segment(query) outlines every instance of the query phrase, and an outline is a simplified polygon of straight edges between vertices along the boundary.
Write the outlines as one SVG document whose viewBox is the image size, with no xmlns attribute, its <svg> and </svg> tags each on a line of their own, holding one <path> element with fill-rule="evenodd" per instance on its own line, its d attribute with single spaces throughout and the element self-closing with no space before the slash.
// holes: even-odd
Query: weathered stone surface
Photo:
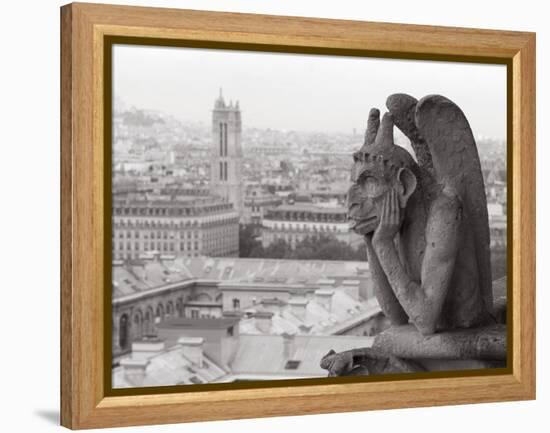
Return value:
<svg viewBox="0 0 550 433">
<path fill-rule="evenodd" d="M 354 155 L 353 184 L 349 192 L 349 215 L 352 230 L 365 236 L 368 257 L 375 285 L 375 293 L 383 310 L 395 326 L 412 322 L 421 333 L 428 335 L 437 331 L 486 325 L 492 322 L 492 299 L 488 220 L 485 192 L 476 145 L 468 123 L 460 108 L 443 96 L 435 95 L 424 97 L 419 101 L 407 95 L 399 94 L 388 97 L 389 112 L 378 122 L 379 110 L 371 109 L 365 143 Z M 394 122 L 411 139 L 418 164 L 405 149 L 394 144 L 393 137 Z"/>
<path fill-rule="evenodd" d="M 376 336 L 372 349 L 382 356 L 393 356 L 410 359 L 415 359 L 492 360 L 506 360 L 506 327 L 502 325 L 494 325 L 475 329 L 457 330 L 425 336 L 421 335 L 411 324 L 398 327 L 393 327 Z"/>
<path fill-rule="evenodd" d="M 415 122 L 422 136 L 428 144 L 439 183 L 449 185 L 455 189 L 461 200 L 465 220 L 468 224 L 467 230 L 472 233 L 473 241 L 473 248 L 468 252 L 473 254 L 476 260 L 479 286 L 485 306 L 489 312 L 493 310 L 491 264 L 490 259 L 490 233 L 488 223 L 488 212 L 484 184 L 477 147 L 469 124 L 462 110 L 450 100 L 440 95 L 431 95 L 423 98 L 418 102 L 415 114 Z M 460 272 L 468 269 L 459 269 Z"/>
<path fill-rule="evenodd" d="M 328 370 L 328 376 L 349 376 L 370 375 L 409 372 L 416 372 L 425 370 L 420 364 L 412 360 L 401 359 L 392 355 L 387 356 L 369 348 L 362 348 L 339 353 L 331 351 L 323 357 L 320 364 L 322 368 Z"/>
<path fill-rule="evenodd" d="M 341 353 L 329 352 L 321 361 L 321 366 L 329 371 L 329 376 L 346 376 L 428 371 L 438 371 L 504 367 L 506 359 L 506 327 L 502 325 L 494 325 L 476 329 L 456 330 L 423 337 L 412 325 L 406 325 L 391 328 L 376 336 L 372 347 L 353 350 Z"/>
<path fill-rule="evenodd" d="M 364 146 L 355 154 L 348 199 L 350 228 L 364 237 L 376 296 L 382 309 L 395 328 L 377 337 L 374 347 L 358 352 L 325 355 L 321 364 L 333 375 L 362 371 L 403 370 L 433 368 L 433 361 L 475 361 L 485 365 L 504 362 L 506 350 L 506 335 L 504 327 L 495 326 L 490 260 L 490 242 L 486 198 L 477 147 L 467 119 L 457 105 L 441 95 L 429 95 L 418 101 L 409 95 L 395 94 L 387 99 L 388 112 L 381 118 L 377 108 L 370 111 Z M 394 144 L 393 133 L 394 123 L 411 141 L 417 161 L 404 149 Z M 361 362 L 356 362 L 359 355 L 363 357 Z"/>
<path fill-rule="evenodd" d="M 409 138 L 419 166 L 427 171 L 430 176 L 435 176 L 431 154 L 425 140 L 421 135 L 415 123 L 415 116 L 416 106 L 418 102 L 414 97 L 406 94 L 396 94 L 389 96 L 386 103 L 388 109 L 392 115 L 396 126 Z"/>
</svg>

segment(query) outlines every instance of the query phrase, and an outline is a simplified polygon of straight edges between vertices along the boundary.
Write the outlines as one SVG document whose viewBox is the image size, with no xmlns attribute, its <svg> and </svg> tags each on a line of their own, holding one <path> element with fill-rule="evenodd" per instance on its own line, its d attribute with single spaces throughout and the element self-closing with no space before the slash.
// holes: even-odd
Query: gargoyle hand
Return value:
<svg viewBox="0 0 550 433">
<path fill-rule="evenodd" d="M 392 241 L 399 230 L 401 222 L 400 215 L 400 207 L 398 197 L 396 190 L 393 187 L 385 196 L 382 208 L 382 212 L 379 225 L 375 231 L 373 238 L 373 243 Z"/>
<path fill-rule="evenodd" d="M 336 376 L 342 376 L 349 372 L 353 367 L 353 356 L 351 351 L 346 351 L 338 353 L 331 349 L 321 360 L 320 364 L 321 368 L 325 369 L 329 371 L 329 377 Z"/>
</svg>

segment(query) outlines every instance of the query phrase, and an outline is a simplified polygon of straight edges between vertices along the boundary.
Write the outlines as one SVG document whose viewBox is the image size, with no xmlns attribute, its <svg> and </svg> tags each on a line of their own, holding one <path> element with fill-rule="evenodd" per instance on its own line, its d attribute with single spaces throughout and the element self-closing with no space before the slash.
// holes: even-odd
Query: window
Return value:
<svg viewBox="0 0 550 433">
<path fill-rule="evenodd" d="M 128 316 L 125 314 L 120 317 L 119 322 L 119 347 L 124 350 L 127 346 L 129 342 L 129 329 Z"/>
<path fill-rule="evenodd" d="M 219 163 L 220 173 L 220 180 L 224 180 L 223 173 L 223 163 L 221 162 Z"/>
<path fill-rule="evenodd" d="M 195 309 L 192 309 L 191 312 L 191 318 L 199 318 L 199 310 Z"/>
<path fill-rule="evenodd" d="M 224 156 L 227 156 L 227 123 L 224 123 L 224 142 Z"/>
<path fill-rule="evenodd" d="M 156 312 L 155 315 L 155 322 L 158 323 L 164 319 L 164 309 L 163 305 L 159 303 L 157 306 Z"/>
<path fill-rule="evenodd" d="M 236 298 L 235 297 L 232 301 L 233 305 L 233 309 L 238 310 L 236 309 L 240 309 L 240 300 Z"/>
<path fill-rule="evenodd" d="M 224 179 L 226 180 L 228 179 L 227 170 L 227 162 L 224 162 Z"/>
<path fill-rule="evenodd" d="M 145 314 L 145 316 L 143 324 L 143 329 L 146 336 L 150 335 L 154 332 L 152 326 L 152 319 L 153 313 L 152 315 L 152 310 L 148 309 Z"/>
<path fill-rule="evenodd" d="M 220 156 L 223 156 L 223 124 L 221 121 L 219 125 L 220 133 L 219 141 L 220 147 Z"/>
<path fill-rule="evenodd" d="M 139 312 L 134 315 L 134 338 L 139 340 L 142 336 L 143 329 L 142 328 L 142 321 L 141 312 Z"/>
<path fill-rule="evenodd" d="M 234 334 L 234 327 L 232 326 L 228 328 L 227 331 L 227 335 L 229 336 L 233 336 Z"/>
<path fill-rule="evenodd" d="M 167 311 L 167 316 L 170 317 L 173 315 L 174 309 L 173 304 L 171 301 L 167 304 L 166 313 Z"/>
</svg>

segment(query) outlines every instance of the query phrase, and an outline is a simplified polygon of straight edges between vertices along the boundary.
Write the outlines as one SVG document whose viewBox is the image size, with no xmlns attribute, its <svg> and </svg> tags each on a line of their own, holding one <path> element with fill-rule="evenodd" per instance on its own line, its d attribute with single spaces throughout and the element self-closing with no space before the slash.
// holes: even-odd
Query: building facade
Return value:
<svg viewBox="0 0 550 433">
<path fill-rule="evenodd" d="M 141 255 L 157 252 L 167 254 L 174 254 L 195 257 L 202 255 L 219 256 L 237 256 L 239 249 L 239 217 L 232 204 L 215 197 L 172 197 L 158 196 L 153 198 L 147 197 L 127 197 L 123 199 L 118 198 L 113 201 L 112 249 L 113 259 L 139 259 Z"/>
<path fill-rule="evenodd" d="M 257 314 L 267 311 L 276 314 L 272 321 L 296 330 L 300 333 L 366 335 L 355 330 L 373 316 L 371 303 L 374 298 L 371 278 L 367 263 L 347 261 L 322 261 L 195 257 L 178 257 L 167 255 L 152 259 L 126 262 L 114 261 L 112 271 L 112 344 L 114 361 L 130 351 L 132 343 L 158 335 L 159 326 L 164 322 L 182 318 L 195 320 L 206 319 L 218 319 L 233 314 L 236 318 L 252 308 Z M 303 306 L 303 314 L 298 310 Z"/>
<path fill-rule="evenodd" d="M 194 280 L 180 281 L 172 284 L 167 283 L 157 289 L 129 295 L 115 297 L 113 301 L 112 344 L 114 358 L 128 352 L 132 343 L 157 334 L 157 325 L 168 319 L 186 317 L 195 319 L 204 318 L 214 318 L 222 316 L 222 301 L 216 282 L 202 282 Z"/>
<path fill-rule="evenodd" d="M 256 185 L 247 185 L 246 190 L 243 212 L 241 216 L 241 223 L 248 224 L 261 225 L 265 214 L 270 209 L 278 206 L 282 204 L 282 199 L 276 195 L 265 190 L 260 184 Z"/>
<path fill-rule="evenodd" d="M 282 205 L 267 211 L 263 217 L 262 226 L 262 244 L 264 248 L 281 239 L 286 241 L 293 248 L 301 241 L 308 237 L 324 235 L 333 236 L 337 239 L 353 246 L 360 245 L 362 241 L 361 237 L 350 231 L 347 220 L 347 210 L 342 206 L 324 206 L 311 203 L 295 203 Z"/>
<path fill-rule="evenodd" d="M 220 95 L 216 101 L 212 115 L 212 150 L 210 174 L 210 181 L 211 193 L 221 197 L 232 204 L 241 217 L 244 204 L 242 177 L 242 157 L 241 134 L 242 128 L 239 102 L 226 104 L 220 89 Z"/>
</svg>

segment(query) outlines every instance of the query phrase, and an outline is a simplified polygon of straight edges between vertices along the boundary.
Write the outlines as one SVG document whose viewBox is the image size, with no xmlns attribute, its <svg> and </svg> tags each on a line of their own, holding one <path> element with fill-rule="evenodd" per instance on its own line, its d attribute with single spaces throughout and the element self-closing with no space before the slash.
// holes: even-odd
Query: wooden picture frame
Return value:
<svg viewBox="0 0 550 433">
<path fill-rule="evenodd" d="M 290 17 L 74 3 L 61 7 L 61 410 L 61 424 L 72 429 L 368 410 L 409 407 L 535 399 L 535 34 L 531 33 Z M 104 104 L 104 68 L 108 67 L 106 52 L 109 38 L 138 37 L 180 46 L 209 46 L 264 51 L 333 54 L 411 59 L 454 60 L 508 65 L 509 116 L 508 121 L 510 200 L 508 218 L 510 229 L 509 242 L 514 248 L 508 259 L 514 273 L 508 280 L 510 366 L 504 374 L 430 376 L 409 378 L 381 377 L 363 381 L 339 380 L 295 386 L 284 383 L 278 386 L 112 396 L 107 391 L 105 355 L 112 343 L 105 335 L 110 322 L 110 301 L 104 289 L 110 282 L 105 257 L 109 242 L 110 207 L 107 198 L 111 187 L 104 170 L 109 159 L 104 119 L 111 111 Z"/>
</svg>

